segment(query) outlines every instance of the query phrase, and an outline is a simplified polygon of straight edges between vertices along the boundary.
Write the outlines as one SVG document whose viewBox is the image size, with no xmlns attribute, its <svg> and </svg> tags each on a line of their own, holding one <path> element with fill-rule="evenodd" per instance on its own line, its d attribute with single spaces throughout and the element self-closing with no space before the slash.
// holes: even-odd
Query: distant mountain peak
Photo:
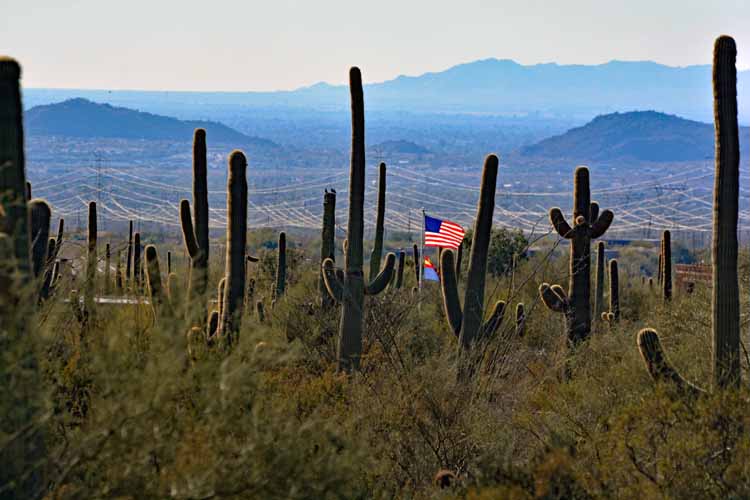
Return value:
<svg viewBox="0 0 750 500">
<path fill-rule="evenodd" d="M 574 162 L 622 160 L 629 160 L 653 162 L 688 161 L 701 161 L 714 155 L 714 130 L 713 125 L 686 119 L 675 115 L 649 110 L 643 111 L 619 112 L 597 116 L 587 124 L 570 130 L 563 134 L 546 139 L 522 149 L 523 156 L 569 159 Z M 741 135 L 743 143 L 747 133 L 746 129 Z"/>
<path fill-rule="evenodd" d="M 191 141 L 194 129 L 199 128 L 206 129 L 208 141 L 216 143 L 224 143 L 239 147 L 278 148 L 277 144 L 265 139 L 245 135 L 221 123 L 212 121 L 186 121 L 104 103 L 97 103 L 81 97 L 74 97 L 61 102 L 33 107 L 24 113 L 25 128 L 30 136 L 54 136 L 84 138 L 110 138 L 185 141 Z"/>
</svg>

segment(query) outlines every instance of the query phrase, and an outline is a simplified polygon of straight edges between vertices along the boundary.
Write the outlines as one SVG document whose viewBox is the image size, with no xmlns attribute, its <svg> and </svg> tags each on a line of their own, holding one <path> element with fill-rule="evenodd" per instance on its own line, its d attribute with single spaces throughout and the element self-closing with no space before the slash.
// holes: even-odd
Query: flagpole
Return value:
<svg viewBox="0 0 750 500">
<path fill-rule="evenodd" d="M 419 263 L 420 267 L 418 288 L 420 293 L 423 285 L 424 275 L 424 255 L 425 233 L 426 228 L 425 225 L 425 218 L 426 214 L 424 208 L 422 208 L 422 226 L 421 237 L 420 258 Z"/>
</svg>

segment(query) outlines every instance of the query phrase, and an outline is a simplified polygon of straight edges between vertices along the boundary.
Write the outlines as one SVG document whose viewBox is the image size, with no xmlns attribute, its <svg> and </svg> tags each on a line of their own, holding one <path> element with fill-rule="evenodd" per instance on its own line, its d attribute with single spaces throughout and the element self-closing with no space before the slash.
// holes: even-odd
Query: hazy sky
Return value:
<svg viewBox="0 0 750 500">
<path fill-rule="evenodd" d="M 614 59 L 633 60 L 649 59 L 672 65 L 710 63 L 713 39 L 722 32 L 734 36 L 738 43 L 740 68 L 750 68 L 750 0 L 386 0 L 370 1 L 346 0 L 123 0 L 0 0 L 0 50 L 18 59 L 24 67 L 24 86 L 39 87 L 199 90 L 258 90 L 289 89 L 322 81 L 344 83 L 349 65 L 361 66 L 366 81 L 381 81 L 403 74 L 412 75 L 444 69 L 461 62 L 490 57 L 513 59 L 525 64 L 548 62 L 594 64 Z"/>
</svg>

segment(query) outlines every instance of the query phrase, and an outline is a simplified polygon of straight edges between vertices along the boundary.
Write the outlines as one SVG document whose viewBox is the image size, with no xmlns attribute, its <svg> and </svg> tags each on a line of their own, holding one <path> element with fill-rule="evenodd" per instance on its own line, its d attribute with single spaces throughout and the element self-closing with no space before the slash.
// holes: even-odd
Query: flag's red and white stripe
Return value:
<svg viewBox="0 0 750 500">
<path fill-rule="evenodd" d="M 442 220 L 438 232 L 434 232 L 427 230 L 425 232 L 424 245 L 428 247 L 440 247 L 457 249 L 463 240 L 464 236 L 464 231 L 461 226 L 453 222 L 445 220 Z"/>
</svg>

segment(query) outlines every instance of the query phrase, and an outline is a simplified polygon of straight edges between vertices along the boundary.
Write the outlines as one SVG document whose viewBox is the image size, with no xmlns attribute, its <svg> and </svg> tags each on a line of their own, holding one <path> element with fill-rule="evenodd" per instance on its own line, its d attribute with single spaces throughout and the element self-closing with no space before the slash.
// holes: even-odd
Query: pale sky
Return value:
<svg viewBox="0 0 750 500">
<path fill-rule="evenodd" d="M 200 0 L 0 0 L 0 51 L 17 58 L 23 66 L 25 87 L 179 90 L 264 90 L 291 89 L 317 82 L 344 83 L 349 65 L 360 65 L 366 82 L 387 80 L 401 74 L 415 75 L 482 58 L 513 59 L 524 64 L 546 62 L 595 64 L 613 60 L 651 60 L 675 66 L 710 63 L 714 37 L 724 33 L 734 36 L 738 44 L 738 66 L 750 68 L 750 0 L 374 0 Z"/>
</svg>

